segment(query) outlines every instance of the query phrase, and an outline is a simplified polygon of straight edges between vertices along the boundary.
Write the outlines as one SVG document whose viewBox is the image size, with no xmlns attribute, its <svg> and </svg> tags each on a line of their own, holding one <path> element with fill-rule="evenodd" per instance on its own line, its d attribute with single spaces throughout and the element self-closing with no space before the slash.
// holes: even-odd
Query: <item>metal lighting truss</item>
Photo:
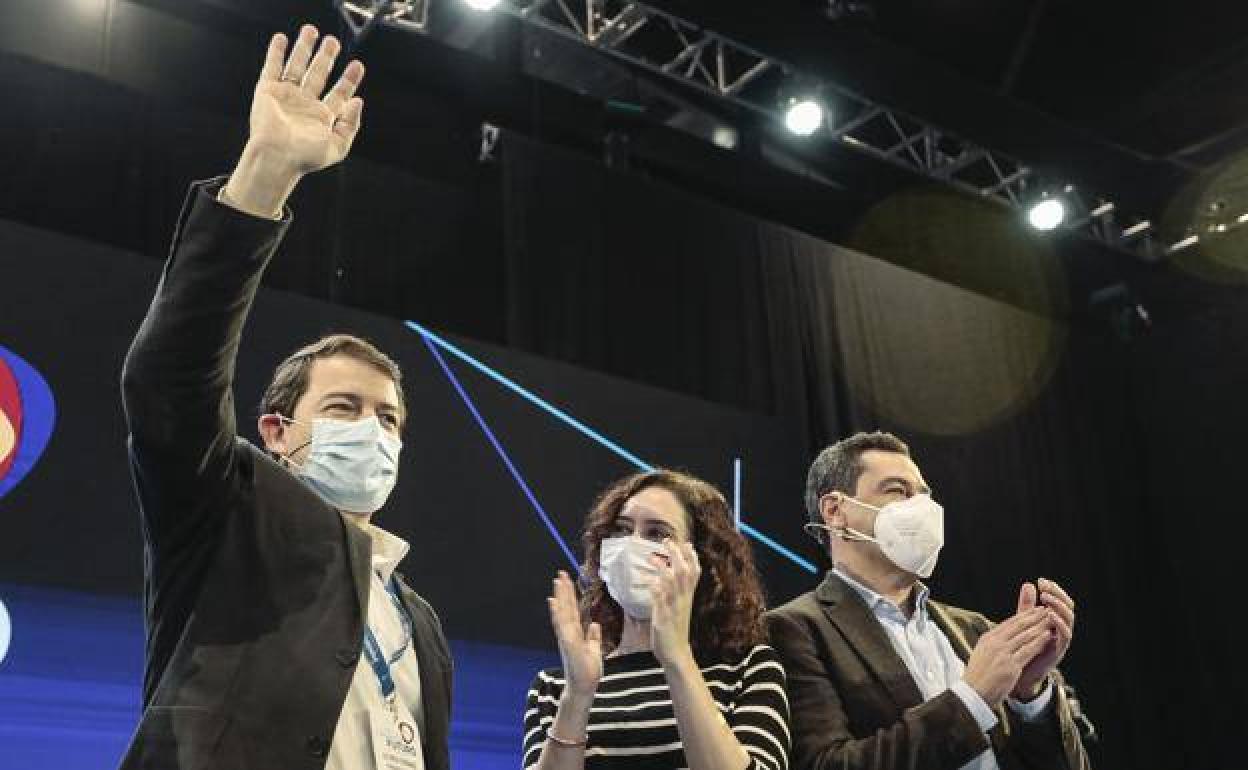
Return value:
<svg viewBox="0 0 1248 770">
<path fill-rule="evenodd" d="M 835 83 L 810 77 L 782 60 L 677 16 L 642 3 L 623 0 L 500 0 L 494 11 L 576 42 L 650 72 L 775 119 L 782 110 L 777 94 L 816 94 L 830 117 L 821 128 L 822 135 L 844 146 L 970 194 L 1023 211 L 1044 195 L 1061 198 L 1067 211 L 1063 230 L 1152 261 L 1196 243 L 1200 236 L 1192 234 L 1171 245 L 1158 242 L 1153 223 L 1143 217 L 1123 217 L 1107 199 L 1082 195 L 1071 185 L 1044 178 L 1020 159 L 982 146 L 904 112 L 881 105 Z M 425 31 L 429 0 L 334 0 L 357 41 L 378 23 Z"/>
</svg>

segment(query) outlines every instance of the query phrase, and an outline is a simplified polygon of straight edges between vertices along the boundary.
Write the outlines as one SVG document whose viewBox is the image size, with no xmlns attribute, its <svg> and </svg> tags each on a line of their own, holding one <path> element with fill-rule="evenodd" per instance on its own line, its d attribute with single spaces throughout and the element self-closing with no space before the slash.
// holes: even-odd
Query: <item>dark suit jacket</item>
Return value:
<svg viewBox="0 0 1248 770">
<path fill-rule="evenodd" d="M 361 651 L 371 566 L 370 538 L 259 449 L 237 436 L 232 386 L 240 336 L 263 271 L 289 223 L 251 218 L 215 201 L 221 180 L 192 185 L 155 298 L 126 358 L 122 381 L 132 471 L 140 504 L 145 566 L 146 658 L 142 720 L 123 760 L 122 768 L 307 770 L 321 769 Z M 439 619 L 425 601 L 401 582 L 401 597 L 412 618 L 422 691 L 424 755 L 428 770 L 446 770 L 452 665 Z"/>
<path fill-rule="evenodd" d="M 1025 723 L 1006 707 L 997 707 L 998 724 L 986 737 L 956 693 L 946 692 L 925 703 L 904 661 L 898 656 L 882 626 L 853 588 L 831 572 L 818 587 L 765 615 L 772 644 L 785 664 L 792 721 L 794 770 L 841 768 L 884 770 L 955 770 L 991 746 L 1003 770 L 1063 768 L 1083 770 L 1090 767 L 1058 676 L 1055 680 L 1052 705 L 1037 723 Z M 930 601 L 929 612 L 964 662 L 979 638 L 992 624 L 983 615 Z"/>
</svg>

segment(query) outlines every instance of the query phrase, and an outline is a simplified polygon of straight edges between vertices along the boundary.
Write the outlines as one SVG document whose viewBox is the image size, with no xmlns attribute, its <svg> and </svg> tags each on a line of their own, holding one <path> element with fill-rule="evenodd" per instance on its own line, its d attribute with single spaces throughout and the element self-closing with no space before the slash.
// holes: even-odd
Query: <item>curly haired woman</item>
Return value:
<svg viewBox="0 0 1248 770">
<path fill-rule="evenodd" d="M 626 477 L 606 490 L 586 518 L 581 581 L 585 591 L 578 605 L 572 580 L 562 571 L 555 577 L 548 603 L 563 666 L 538 672 L 528 693 L 524 723 L 524 767 L 545 770 L 596 770 L 600 768 L 722 770 L 786 770 L 790 743 L 784 670 L 766 641 L 760 620 L 764 597 L 748 544 L 736 529 L 726 500 L 712 485 L 682 473 L 663 470 Z"/>
</svg>

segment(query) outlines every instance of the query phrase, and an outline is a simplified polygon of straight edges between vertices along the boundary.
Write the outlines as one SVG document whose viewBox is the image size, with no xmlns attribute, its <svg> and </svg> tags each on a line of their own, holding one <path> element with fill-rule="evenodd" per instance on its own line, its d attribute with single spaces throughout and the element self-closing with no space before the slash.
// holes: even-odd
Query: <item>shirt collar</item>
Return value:
<svg viewBox="0 0 1248 770">
<path fill-rule="evenodd" d="M 377 572 L 383 583 L 388 583 L 399 562 L 404 558 L 410 547 L 409 543 L 401 538 L 370 523 L 366 527 L 366 532 L 370 535 L 372 544 L 371 567 Z"/>
<path fill-rule="evenodd" d="M 877 617 L 887 616 L 905 623 L 905 617 L 901 610 L 891 600 L 867 586 L 838 566 L 834 566 L 832 571 L 858 593 L 868 607 Z M 915 611 L 912 616 L 921 631 L 924 627 L 928 617 L 927 602 L 930 591 L 926 585 L 920 581 L 915 584 L 917 589 L 914 596 Z"/>
</svg>

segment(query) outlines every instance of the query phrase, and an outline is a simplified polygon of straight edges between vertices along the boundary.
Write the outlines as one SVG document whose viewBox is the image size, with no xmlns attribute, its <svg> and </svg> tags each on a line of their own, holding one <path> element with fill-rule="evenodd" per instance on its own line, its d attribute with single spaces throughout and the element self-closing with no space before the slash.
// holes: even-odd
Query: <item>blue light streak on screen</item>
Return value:
<svg viewBox="0 0 1248 770">
<path fill-rule="evenodd" d="M 535 394 L 415 321 L 408 320 L 405 325 L 420 335 L 477 419 L 525 492 L 538 509 L 548 528 L 566 552 L 571 553 L 548 517 L 536 504 L 536 498 L 531 496 L 528 486 L 514 469 L 501 446 L 493 436 L 459 383 L 437 351 L 439 347 L 550 415 L 631 463 L 642 471 L 653 471 L 655 467 L 584 423 Z M 772 549 L 808 572 L 817 573 L 818 567 L 766 534 L 742 521 L 739 507 L 733 507 L 741 531 Z M 734 492 L 738 504 L 739 496 Z"/>
<path fill-rule="evenodd" d="M 434 344 L 428 336 L 423 336 L 424 342 L 477 423 L 536 512 L 569 561 L 575 574 L 578 567 L 578 563 L 574 554 L 558 531 L 550 517 L 515 464 L 462 385 Z"/>
</svg>

